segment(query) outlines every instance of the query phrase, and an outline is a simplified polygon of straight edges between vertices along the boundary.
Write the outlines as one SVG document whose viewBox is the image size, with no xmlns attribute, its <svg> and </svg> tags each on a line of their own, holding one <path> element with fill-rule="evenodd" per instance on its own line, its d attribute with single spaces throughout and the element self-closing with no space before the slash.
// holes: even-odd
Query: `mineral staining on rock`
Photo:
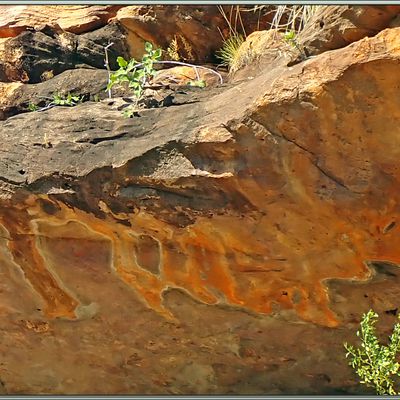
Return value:
<svg viewBox="0 0 400 400">
<path fill-rule="evenodd" d="M 378 54 L 359 52 L 373 41 L 386 41 L 388 49 L 394 46 L 390 30 L 373 39 L 366 39 L 342 51 L 352 60 L 351 53 L 359 55 L 356 63 L 338 63 L 323 55 L 320 60 L 312 60 L 277 80 L 252 111 L 229 123 L 232 136 L 228 142 L 218 143 L 218 134 L 212 140 L 216 146 L 236 154 L 230 161 L 221 155 L 219 175 L 208 172 L 203 160 L 197 160 L 203 175 L 186 170 L 193 167 L 196 143 L 185 146 L 188 155 L 176 164 L 174 157 L 161 155 L 164 170 L 135 178 L 168 187 L 179 197 L 163 200 L 176 216 L 182 207 L 190 221 L 183 224 L 165 221 L 134 202 L 135 190 L 129 196 L 129 186 L 119 179 L 107 183 L 116 187 L 110 201 L 125 202 L 134 212 L 117 212 L 102 198 L 95 205 L 101 218 L 83 210 L 72 203 L 68 206 L 54 196 L 32 195 L 12 213 L 12 206 L 2 216 L 4 227 L 11 237 L 8 247 L 31 285 L 41 295 L 47 316 L 76 318 L 76 308 L 83 306 L 78 298 L 65 287 L 47 261 L 41 242 L 62 232 L 62 238 L 73 237 L 77 229 L 86 240 L 102 240 L 109 243 L 109 270 L 134 290 L 148 306 L 168 318 L 173 317 L 163 304 L 163 292 L 169 288 L 180 288 L 205 304 L 226 304 L 265 314 L 282 309 L 293 309 L 301 319 L 327 326 L 336 326 L 340 323 L 329 305 L 329 295 L 326 284 L 330 279 L 346 279 L 367 280 L 372 275 L 365 262 L 381 257 L 398 262 L 383 245 L 396 234 L 384 227 L 398 217 L 394 200 L 375 199 L 377 188 L 394 191 L 383 180 L 371 181 L 383 173 L 398 179 L 390 167 L 380 166 L 379 153 L 385 151 L 387 130 L 379 135 L 368 109 L 351 109 L 366 94 L 358 89 L 373 86 L 375 93 L 384 92 L 378 103 L 382 109 L 396 105 L 395 75 L 382 72 L 392 70 L 391 62 L 385 60 L 387 49 Z M 162 206 L 156 187 L 150 196 L 153 208 Z M 214 206 L 208 198 L 211 187 L 220 192 Z M 185 187 L 192 185 L 192 199 L 185 197 Z M 301 88 L 291 84 L 300 78 L 306 82 Z M 352 155 L 342 158 L 352 142 Z M 363 130 L 368 118 L 370 131 L 367 136 Z M 394 113 L 390 124 L 398 124 Z M 206 199 L 195 199 L 194 191 Z M 97 151 L 93 145 L 85 151 Z M 364 203 L 371 206 L 366 209 L 360 205 Z"/>
</svg>

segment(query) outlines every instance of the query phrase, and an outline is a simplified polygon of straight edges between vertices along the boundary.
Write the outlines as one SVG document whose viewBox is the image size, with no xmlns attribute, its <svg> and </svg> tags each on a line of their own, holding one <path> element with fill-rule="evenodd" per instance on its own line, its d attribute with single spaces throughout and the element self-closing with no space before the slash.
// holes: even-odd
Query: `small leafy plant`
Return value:
<svg viewBox="0 0 400 400">
<path fill-rule="evenodd" d="M 143 99 L 143 93 L 145 89 L 150 87 L 151 82 L 157 71 L 154 67 L 154 64 L 169 64 L 187 66 L 194 68 L 197 76 L 197 82 L 193 81 L 189 84 L 193 86 L 202 87 L 206 87 L 206 82 L 201 80 L 197 70 L 200 68 L 207 70 L 215 74 L 219 77 L 220 83 L 223 83 L 223 79 L 220 73 L 208 67 L 194 65 L 184 62 L 172 60 L 160 60 L 162 55 L 162 49 L 153 49 L 152 43 L 145 42 L 145 52 L 140 62 L 134 59 L 127 61 L 122 56 L 117 57 L 117 62 L 119 66 L 118 70 L 109 74 L 109 81 L 106 90 L 111 98 L 111 88 L 115 85 L 127 82 L 129 87 L 133 90 L 134 97 L 136 98 L 133 105 L 125 108 L 123 114 L 128 117 L 134 116 L 139 110 L 138 106 L 139 101 Z M 183 42 L 186 52 L 190 53 L 189 42 Z"/>
<path fill-rule="evenodd" d="M 31 111 L 36 111 L 40 108 L 37 105 L 31 102 L 29 102 L 28 105 L 28 110 Z"/>
<path fill-rule="evenodd" d="M 284 33 L 283 39 L 290 45 L 298 50 L 302 58 L 305 59 L 307 58 L 307 55 L 304 49 L 299 43 L 297 37 L 296 33 L 294 30 L 290 30 Z"/>
<path fill-rule="evenodd" d="M 203 88 L 206 87 L 206 82 L 204 80 L 200 79 L 201 80 L 192 80 L 188 82 L 189 87 L 190 86 Z"/>
<path fill-rule="evenodd" d="M 48 102 L 47 101 L 45 106 L 40 108 L 36 103 L 30 102 L 28 103 L 27 108 L 30 111 L 43 111 L 51 108 L 57 106 L 68 106 L 72 107 L 83 101 L 84 96 L 74 95 L 70 93 L 65 95 L 58 93 L 53 93 L 52 98 L 44 97 L 44 98 L 52 101 Z"/>
<path fill-rule="evenodd" d="M 83 100 L 83 97 L 69 93 L 67 95 L 63 95 L 59 93 L 55 93 L 54 95 L 53 93 L 53 99 L 51 103 L 55 105 L 66 106 L 74 106 L 76 105 Z"/>
<path fill-rule="evenodd" d="M 291 30 L 289 31 L 287 31 L 284 35 L 284 40 L 288 43 L 294 47 L 296 47 L 297 44 L 296 35 L 295 31 Z"/>
<path fill-rule="evenodd" d="M 375 325 L 379 316 L 371 309 L 367 314 L 363 314 L 361 324 L 361 330 L 356 333 L 361 340 L 361 348 L 356 348 L 344 342 L 344 346 L 347 351 L 346 358 L 350 359 L 349 364 L 361 379 L 360 383 L 364 384 L 369 387 L 373 387 L 378 395 L 394 395 L 399 394 L 394 388 L 394 382 L 393 377 L 400 377 L 400 364 L 396 360 L 397 353 L 400 349 L 400 323 L 395 324 L 392 334 L 389 338 L 389 344 L 386 346 L 380 344 L 375 332 Z"/>
<path fill-rule="evenodd" d="M 120 68 L 115 72 L 110 75 L 110 79 L 106 90 L 110 90 L 115 84 L 120 84 L 127 81 L 129 86 L 132 89 L 134 94 L 137 99 L 140 99 L 143 93 L 145 87 L 155 75 L 156 71 L 154 68 L 154 62 L 158 61 L 161 57 L 162 53 L 162 49 L 153 49 L 153 45 L 147 41 L 145 44 L 145 53 L 142 58 L 141 63 L 132 58 L 129 62 L 120 56 L 117 58 L 117 62 Z"/>
</svg>

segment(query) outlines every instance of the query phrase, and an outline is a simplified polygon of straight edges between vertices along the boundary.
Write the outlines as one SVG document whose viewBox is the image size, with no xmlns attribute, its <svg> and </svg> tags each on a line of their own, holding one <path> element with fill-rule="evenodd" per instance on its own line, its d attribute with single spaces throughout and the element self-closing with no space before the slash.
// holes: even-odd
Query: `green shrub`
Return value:
<svg viewBox="0 0 400 400">
<path fill-rule="evenodd" d="M 121 84 L 124 82 L 128 82 L 129 87 L 132 89 L 134 94 L 137 99 L 141 98 L 144 89 L 146 85 L 153 77 L 156 73 L 154 67 L 154 63 L 160 59 L 163 51 L 160 49 L 153 50 L 153 45 L 147 41 L 145 44 L 145 53 L 142 58 L 141 63 L 132 58 L 129 62 L 122 57 L 118 57 L 117 61 L 120 68 L 115 72 L 110 75 L 110 79 L 107 88 L 108 91 L 116 84 Z"/>
<path fill-rule="evenodd" d="M 55 105 L 68 106 L 74 106 L 81 102 L 83 99 L 83 97 L 69 93 L 67 95 L 63 95 L 59 93 L 55 93 L 54 95 L 53 93 L 53 99 L 51 103 Z"/>
<path fill-rule="evenodd" d="M 36 111 L 40 108 L 37 105 L 31 102 L 29 102 L 28 105 L 28 107 L 27 107 L 29 111 Z"/>
<path fill-rule="evenodd" d="M 386 346 L 380 344 L 375 332 L 375 325 L 379 316 L 371 309 L 368 313 L 363 315 L 361 323 L 361 330 L 356 333 L 361 340 L 361 347 L 356 348 L 346 343 L 343 345 L 347 351 L 346 358 L 350 359 L 349 364 L 361 379 L 360 383 L 364 384 L 369 387 L 373 387 L 378 395 L 395 395 L 400 393 L 395 391 L 393 377 L 400 377 L 399 371 L 400 365 L 396 360 L 397 353 L 400 349 L 400 323 L 395 324 L 392 335 L 389 338 L 389 344 Z"/>
</svg>

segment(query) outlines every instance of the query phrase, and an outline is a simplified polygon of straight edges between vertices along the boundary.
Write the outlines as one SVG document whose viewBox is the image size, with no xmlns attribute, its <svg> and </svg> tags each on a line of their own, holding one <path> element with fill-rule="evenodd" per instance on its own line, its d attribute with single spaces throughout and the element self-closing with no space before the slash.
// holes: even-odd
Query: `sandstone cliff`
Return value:
<svg viewBox="0 0 400 400">
<path fill-rule="evenodd" d="M 167 89 L 168 103 L 140 110 L 132 119 L 121 116 L 121 98 L 106 99 L 107 71 L 103 70 L 104 47 L 112 36 L 115 46 L 109 57 L 133 55 L 133 36 L 165 45 L 158 36 L 159 25 L 167 22 L 167 32 L 198 28 L 192 44 L 197 60 L 211 59 L 213 50 L 205 40 L 222 16 L 212 7 L 92 7 L 54 8 L 54 12 L 31 6 L 4 8 L 0 31 L 3 41 L 0 62 L 1 78 L 0 236 L 2 388 L 5 393 L 120 394 L 321 394 L 364 393 L 344 358 L 343 341 L 352 341 L 362 313 L 373 307 L 382 317 L 382 328 L 386 333 L 397 315 L 400 279 L 399 196 L 400 27 L 388 27 L 399 12 L 398 7 L 351 7 L 320 10 L 326 20 L 316 41 L 315 26 L 298 38 L 313 56 L 289 63 L 284 54 L 264 55 L 242 70 L 241 78 L 203 89 L 184 86 Z M 86 101 L 74 107 L 54 107 L 43 111 L 27 112 L 26 104 L 35 99 L 49 97 L 56 89 L 82 94 Z M 354 35 L 342 33 L 351 19 Z M 248 16 L 249 34 L 258 20 Z M 45 71 L 53 71 L 50 79 L 41 79 Z M 333 45 L 333 32 L 343 34 Z M 199 15 L 206 16 L 204 25 L 197 21 Z M 93 101 L 95 94 L 104 100 Z"/>
</svg>

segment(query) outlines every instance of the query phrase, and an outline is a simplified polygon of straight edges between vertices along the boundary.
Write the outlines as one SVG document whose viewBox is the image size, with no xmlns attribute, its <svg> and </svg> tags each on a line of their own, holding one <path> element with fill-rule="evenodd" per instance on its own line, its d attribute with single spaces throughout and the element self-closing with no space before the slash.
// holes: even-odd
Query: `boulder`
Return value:
<svg viewBox="0 0 400 400">
<path fill-rule="evenodd" d="M 15 6 L 9 5 L 2 5 L 0 8 L 0 38 L 14 37 L 26 30 L 31 29 L 40 30 L 45 26 L 49 26 L 54 28 L 58 27 L 65 31 L 77 34 L 88 32 L 106 25 L 109 19 L 115 15 L 117 11 L 122 6 L 114 5 L 103 6 L 75 5 L 70 5 L 66 6 L 54 5 L 39 6 L 31 5 L 19 5 Z"/>
<path fill-rule="evenodd" d="M 154 84 L 175 85 L 196 85 L 196 81 L 203 81 L 206 86 L 214 86 L 223 83 L 226 78 L 227 73 L 221 72 L 215 73 L 212 66 L 208 67 L 200 66 L 196 67 L 186 66 L 177 66 L 175 67 L 169 68 L 158 71 L 154 79 Z"/>
<path fill-rule="evenodd" d="M 251 79 L 267 69 L 271 68 L 272 64 L 275 68 L 279 65 L 285 66 L 298 56 L 298 52 L 284 40 L 283 33 L 273 29 L 270 30 L 256 31 L 249 35 L 241 45 L 238 50 L 232 63 L 229 69 L 229 81 L 239 81 L 245 79 Z"/>
<path fill-rule="evenodd" d="M 6 119 L 13 115 L 29 111 L 29 105 L 37 106 L 39 108 L 43 107 L 53 101 L 55 95 L 59 94 L 65 96 L 69 93 L 79 96 L 82 100 L 97 99 L 103 99 L 108 96 L 105 90 L 107 85 L 108 79 L 107 71 L 103 70 L 81 69 L 75 69 L 73 70 L 68 70 L 46 81 L 36 84 L 24 84 L 15 82 L 11 83 L 0 83 L 0 90 L 2 94 L 0 101 L 0 120 Z"/>
<path fill-rule="evenodd" d="M 246 6 L 207 6 L 177 5 L 172 7 L 156 6 L 129 6 L 121 8 L 112 20 L 116 20 L 127 30 L 127 39 L 131 54 L 134 58 L 141 58 L 146 40 L 166 50 L 175 38 L 178 42 L 179 52 L 189 61 L 206 62 L 215 61 L 215 52 L 221 48 L 224 39 L 230 35 L 229 24 L 238 31 L 249 34 L 272 21 L 271 7 L 264 7 L 258 11 L 254 7 Z"/>
<path fill-rule="evenodd" d="M 115 60 L 117 56 L 141 59 L 146 40 L 166 50 L 176 40 L 176 56 L 183 61 L 215 61 L 215 51 L 221 47 L 223 38 L 229 36 L 229 24 L 250 33 L 271 20 L 268 6 L 259 11 L 247 6 L 242 7 L 236 6 L 220 8 L 216 6 L 174 6 L 170 7 L 158 6 L 0 6 L 1 15 L 0 22 L 0 82 L 17 81 L 39 83 L 42 74 L 50 70 L 55 75 L 69 69 L 84 65 L 104 69 L 104 47 L 113 42 L 109 50 L 110 65 L 112 69 L 118 68 Z"/>
<path fill-rule="evenodd" d="M 117 56 L 129 57 L 124 35 L 118 26 L 114 24 L 110 24 L 95 31 L 80 35 L 70 33 L 47 27 L 40 31 L 24 31 L 14 38 L 3 39 L 0 43 L 0 82 L 19 81 L 29 83 L 37 83 L 46 79 L 46 74 L 56 75 L 69 69 L 78 68 L 105 68 L 105 48 L 110 42 L 114 44 L 108 49 L 110 69 L 118 69 L 116 61 Z"/>
<path fill-rule="evenodd" d="M 373 36 L 386 28 L 388 28 L 400 13 L 400 5 L 394 5 L 389 6 L 383 5 L 363 6 L 353 5 L 346 6 L 321 6 L 298 37 L 299 44 L 305 47 L 310 55 L 316 55 L 328 50 L 337 49 L 359 40 L 365 37 Z"/>
<path fill-rule="evenodd" d="M 384 29 L 390 27 L 395 27 L 400 13 L 400 6 L 319 6 L 302 31 L 296 34 L 292 43 L 285 40 L 284 33 L 272 29 L 252 32 L 241 46 L 230 69 L 230 80 L 236 81 L 252 77 L 264 69 L 269 69 L 271 65 L 286 65 L 290 66 L 300 62 L 309 57 L 317 55 L 329 50 L 338 49 L 363 38 L 373 36 Z"/>
</svg>

